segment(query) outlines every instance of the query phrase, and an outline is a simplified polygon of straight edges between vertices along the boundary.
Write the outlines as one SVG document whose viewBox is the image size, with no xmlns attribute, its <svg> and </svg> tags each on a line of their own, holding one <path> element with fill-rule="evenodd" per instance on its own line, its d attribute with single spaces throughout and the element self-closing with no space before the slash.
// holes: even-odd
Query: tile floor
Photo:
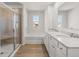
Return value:
<svg viewBox="0 0 79 59">
<path fill-rule="evenodd" d="M 16 52 L 15 57 L 48 57 L 48 54 L 44 45 L 40 44 L 25 44 L 27 45 L 22 45 L 24 46 L 20 47 L 20 49 Z"/>
</svg>

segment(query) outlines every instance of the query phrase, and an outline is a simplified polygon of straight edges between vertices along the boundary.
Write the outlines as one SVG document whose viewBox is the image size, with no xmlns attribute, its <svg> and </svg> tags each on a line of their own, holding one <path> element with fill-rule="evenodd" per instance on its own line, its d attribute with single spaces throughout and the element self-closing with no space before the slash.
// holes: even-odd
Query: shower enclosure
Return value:
<svg viewBox="0 0 79 59">
<path fill-rule="evenodd" d="M 11 55 L 14 51 L 20 44 L 20 37 L 19 39 L 20 35 L 19 33 L 20 31 L 20 18 L 18 13 L 16 13 L 8 8 L 2 4 L 0 4 L 0 57 L 7 57 Z"/>
</svg>

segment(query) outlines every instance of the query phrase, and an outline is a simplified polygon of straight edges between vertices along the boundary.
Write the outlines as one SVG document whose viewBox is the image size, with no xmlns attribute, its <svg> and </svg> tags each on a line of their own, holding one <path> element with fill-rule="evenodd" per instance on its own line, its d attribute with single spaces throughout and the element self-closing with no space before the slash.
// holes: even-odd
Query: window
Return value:
<svg viewBox="0 0 79 59">
<path fill-rule="evenodd" d="M 32 16 L 33 26 L 37 27 L 39 25 L 40 17 L 38 16 Z"/>
<path fill-rule="evenodd" d="M 61 27 L 62 25 L 62 19 L 63 21 L 62 15 L 58 15 L 58 27 Z"/>
<path fill-rule="evenodd" d="M 39 16 L 32 16 L 32 20 L 35 21 L 39 21 Z"/>
</svg>

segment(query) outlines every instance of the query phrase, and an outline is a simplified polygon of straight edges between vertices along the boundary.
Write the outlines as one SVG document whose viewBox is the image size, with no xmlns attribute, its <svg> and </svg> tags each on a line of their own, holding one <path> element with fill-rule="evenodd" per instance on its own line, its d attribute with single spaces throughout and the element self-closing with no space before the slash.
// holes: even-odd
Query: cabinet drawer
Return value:
<svg viewBox="0 0 79 59">
<path fill-rule="evenodd" d="M 66 47 L 64 46 L 60 43 L 59 44 L 59 51 L 66 56 Z"/>
<path fill-rule="evenodd" d="M 56 47 L 56 57 L 67 57 L 62 53 L 61 52 L 58 47 L 57 49 Z"/>
<path fill-rule="evenodd" d="M 58 41 L 54 38 L 52 36 L 50 41 L 53 46 L 57 47 L 58 43 Z"/>
<path fill-rule="evenodd" d="M 50 45 L 49 48 L 50 49 L 49 54 L 50 57 L 55 57 L 56 49 L 53 45 Z"/>
</svg>

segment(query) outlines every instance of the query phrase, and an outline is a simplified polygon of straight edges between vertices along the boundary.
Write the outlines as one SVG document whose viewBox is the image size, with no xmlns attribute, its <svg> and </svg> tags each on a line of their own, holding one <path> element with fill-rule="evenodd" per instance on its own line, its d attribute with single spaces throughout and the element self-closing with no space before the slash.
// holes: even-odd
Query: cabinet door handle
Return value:
<svg viewBox="0 0 79 59">
<path fill-rule="evenodd" d="M 51 47 L 56 48 L 54 46 Z"/>
<path fill-rule="evenodd" d="M 64 48 L 59 48 L 62 49 Z"/>
<path fill-rule="evenodd" d="M 53 48 L 55 48 L 54 46 Z"/>
</svg>

